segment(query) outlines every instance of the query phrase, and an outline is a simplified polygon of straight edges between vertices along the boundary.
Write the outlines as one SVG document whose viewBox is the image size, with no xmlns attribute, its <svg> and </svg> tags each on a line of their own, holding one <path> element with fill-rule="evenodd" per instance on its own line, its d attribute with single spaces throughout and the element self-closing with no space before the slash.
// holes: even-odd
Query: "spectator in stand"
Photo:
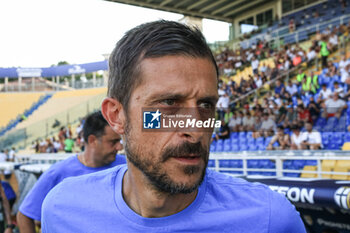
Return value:
<svg viewBox="0 0 350 233">
<path fill-rule="evenodd" d="M 317 55 L 316 52 L 312 46 L 311 48 L 310 46 L 309 51 L 307 54 L 307 58 L 308 64 L 312 64 L 311 62 L 315 59 Z"/>
<path fill-rule="evenodd" d="M 259 74 L 255 73 L 257 74 L 254 74 L 254 81 L 257 88 L 260 88 L 263 84 L 262 78 L 261 78 Z"/>
<path fill-rule="evenodd" d="M 331 98 L 327 100 L 323 103 L 323 117 L 327 118 L 332 117 L 336 117 L 339 119 L 343 111 L 344 110 L 348 107 L 347 106 L 344 100 L 340 99 L 339 98 L 338 93 L 333 93 L 332 98 Z"/>
<path fill-rule="evenodd" d="M 255 118 L 254 120 L 254 118 L 248 110 L 242 120 L 243 130 L 246 131 L 254 131 Z"/>
<path fill-rule="evenodd" d="M 297 108 L 298 116 L 298 121 L 303 123 L 303 124 L 307 122 L 310 122 L 311 121 L 311 117 L 310 113 L 308 109 L 303 106 L 305 105 L 300 104 L 300 106 L 299 104 Z"/>
<path fill-rule="evenodd" d="M 229 121 L 228 126 L 231 132 L 238 132 L 242 124 L 242 119 L 237 116 L 237 113 L 234 112 L 232 116 Z"/>
<path fill-rule="evenodd" d="M 280 94 L 278 95 L 283 95 L 285 90 L 285 86 L 284 85 L 281 81 L 282 80 L 277 79 L 279 80 L 276 80 L 275 93 Z"/>
<path fill-rule="evenodd" d="M 298 66 L 303 60 L 302 56 L 298 53 L 295 53 L 295 55 L 292 60 L 292 63 L 294 67 Z"/>
<path fill-rule="evenodd" d="M 343 98 L 345 94 L 344 91 L 344 89 L 340 86 L 338 82 L 334 82 L 333 86 L 334 86 L 333 92 L 336 93 L 338 93 L 338 96 L 341 98 Z"/>
<path fill-rule="evenodd" d="M 291 33 L 295 31 L 296 27 L 294 20 L 294 18 L 291 18 L 289 22 L 289 27 L 288 25 L 289 29 L 290 34 Z"/>
<path fill-rule="evenodd" d="M 334 32 L 332 32 L 329 38 L 329 43 L 331 52 L 332 51 L 336 51 L 338 47 L 338 37 L 336 33 Z"/>
<path fill-rule="evenodd" d="M 339 69 L 341 70 L 346 68 L 346 66 L 350 64 L 350 61 L 346 59 L 346 56 L 342 56 L 341 61 L 339 63 Z"/>
<path fill-rule="evenodd" d="M 286 86 L 286 90 L 290 95 L 291 96 L 296 96 L 298 93 L 298 89 L 296 85 L 290 80 L 288 80 L 288 85 Z"/>
<path fill-rule="evenodd" d="M 288 105 L 287 107 L 287 111 L 285 120 L 283 124 L 284 128 L 289 128 L 293 125 L 297 123 L 298 117 L 297 111 L 294 111 L 293 107 L 292 105 Z"/>
<path fill-rule="evenodd" d="M 350 90 L 350 63 L 346 65 L 345 68 L 344 68 L 340 70 L 341 78 L 341 82 L 344 83 L 348 86 L 348 90 Z"/>
<path fill-rule="evenodd" d="M 272 135 L 276 128 L 276 124 L 274 120 L 271 119 L 269 114 L 268 113 L 264 113 L 260 129 L 260 135 L 265 136 L 263 137 L 267 137 L 271 135 Z"/>
<path fill-rule="evenodd" d="M 286 118 L 287 110 L 285 105 L 286 101 L 284 100 L 283 100 L 279 108 L 278 109 L 278 114 L 276 120 L 277 125 L 282 125 Z"/>
<path fill-rule="evenodd" d="M 221 126 L 219 131 L 216 135 L 215 133 L 215 138 L 216 140 L 223 139 L 223 140 L 231 138 L 230 137 L 230 130 L 227 123 L 223 120 L 221 120 Z"/>
<path fill-rule="evenodd" d="M 68 153 L 72 153 L 73 151 L 75 142 L 74 141 L 71 136 L 70 136 L 66 138 L 64 142 L 65 147 L 64 148 L 65 152 Z"/>
<path fill-rule="evenodd" d="M 53 137 L 53 141 L 54 153 L 56 153 L 62 149 L 61 147 L 61 143 L 54 138 L 56 137 Z"/>
<path fill-rule="evenodd" d="M 7 161 L 12 162 L 16 161 L 15 160 L 16 155 L 16 151 L 15 147 L 12 147 L 9 152 L 8 154 Z"/>
<path fill-rule="evenodd" d="M 321 57 L 322 61 L 322 68 L 327 68 L 327 60 L 330 53 L 329 51 L 329 47 L 327 41 L 327 37 L 324 35 L 322 38 L 322 40 L 320 44 L 321 49 L 320 50 Z"/>
<path fill-rule="evenodd" d="M 299 87 L 303 81 L 305 77 L 305 73 L 301 70 L 303 69 L 299 69 L 296 79 L 297 79 L 297 83 Z"/>
<path fill-rule="evenodd" d="M 321 88 L 322 88 L 319 94 L 320 101 L 321 100 L 323 100 L 324 101 L 330 98 L 332 94 L 332 91 L 329 89 L 328 89 L 326 84 L 322 84 Z M 320 102 L 319 100 L 318 102 Z"/>
<path fill-rule="evenodd" d="M 225 113 L 226 111 L 229 107 L 230 99 L 226 92 L 224 91 L 223 90 L 223 95 L 220 96 L 218 101 L 217 104 L 217 111 L 219 118 L 220 119 L 224 119 Z"/>
<path fill-rule="evenodd" d="M 291 139 L 291 149 L 294 150 L 300 150 L 302 149 L 302 145 L 301 144 L 303 140 L 303 137 L 300 131 L 300 129 L 298 125 L 293 125 L 291 128 L 292 132 Z"/>
<path fill-rule="evenodd" d="M 301 85 L 302 89 L 302 95 L 311 94 L 312 94 L 316 93 L 316 89 L 311 81 L 310 83 L 309 80 L 306 78 L 305 77 L 302 81 Z"/>
<path fill-rule="evenodd" d="M 277 128 L 277 132 L 272 138 L 266 149 L 269 150 L 282 150 L 289 149 L 290 147 L 290 140 L 289 135 L 284 133 L 284 129 L 283 126 L 278 126 Z M 277 141 L 278 145 L 275 147 L 273 146 Z"/>
<path fill-rule="evenodd" d="M 318 131 L 314 130 L 313 129 L 312 124 L 311 122 L 307 122 L 305 126 L 306 131 L 302 133 L 302 137 L 301 148 L 305 150 L 316 150 L 321 149 L 322 145 L 322 140 L 321 135 Z"/>
<path fill-rule="evenodd" d="M 251 66 L 254 74 L 258 73 L 259 64 L 259 60 L 254 56 L 252 57 Z"/>
<path fill-rule="evenodd" d="M 318 104 L 314 101 L 314 97 L 310 97 L 310 101 L 308 106 L 306 107 L 308 107 L 308 111 L 309 111 L 312 122 L 316 122 L 316 121 L 318 118 L 320 114 L 320 109 L 319 104 Z"/>
<path fill-rule="evenodd" d="M 327 64 L 327 71 L 326 76 L 331 77 L 335 76 L 337 73 L 337 68 L 330 60 Z"/>
<path fill-rule="evenodd" d="M 315 91 L 319 89 L 320 87 L 318 81 L 318 75 L 315 75 L 313 71 L 311 71 L 309 76 L 307 78 L 307 82 L 312 84 L 315 90 Z"/>
</svg>

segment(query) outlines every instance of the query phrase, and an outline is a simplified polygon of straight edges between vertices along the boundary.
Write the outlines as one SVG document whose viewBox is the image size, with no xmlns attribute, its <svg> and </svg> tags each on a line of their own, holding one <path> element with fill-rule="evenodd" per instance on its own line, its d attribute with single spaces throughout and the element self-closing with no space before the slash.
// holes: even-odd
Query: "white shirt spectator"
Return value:
<svg viewBox="0 0 350 233">
<path fill-rule="evenodd" d="M 349 60 L 344 59 L 339 62 L 339 66 L 340 70 L 345 69 L 345 68 L 350 62 Z"/>
<path fill-rule="evenodd" d="M 6 157 L 7 157 L 5 153 L 1 152 L 0 153 L 0 162 L 5 162 L 6 161 Z"/>
<path fill-rule="evenodd" d="M 218 91 L 218 95 L 221 96 L 223 96 L 226 92 L 222 89 L 220 88 Z"/>
<path fill-rule="evenodd" d="M 53 141 L 53 145 L 56 150 L 57 151 L 61 150 L 61 143 L 59 141 L 55 141 L 54 143 Z"/>
<path fill-rule="evenodd" d="M 316 50 L 312 50 L 307 53 L 307 57 L 308 61 L 309 61 L 313 60 L 316 56 L 317 55 L 315 51 Z"/>
<path fill-rule="evenodd" d="M 350 78 L 349 72 L 347 70 L 343 69 L 342 68 L 340 72 L 341 74 L 341 82 L 344 83 L 345 83 L 345 81 L 349 78 Z"/>
<path fill-rule="evenodd" d="M 238 117 L 234 118 L 232 118 L 234 117 L 230 118 L 230 120 L 228 124 L 229 128 L 233 128 L 237 126 L 237 125 L 241 125 L 242 123 L 242 119 Z"/>
<path fill-rule="evenodd" d="M 342 97 L 344 96 L 344 89 L 340 86 L 337 87 L 339 88 L 334 88 L 334 93 L 338 93 L 339 96 Z"/>
<path fill-rule="evenodd" d="M 286 91 L 292 96 L 296 93 L 298 92 L 298 88 L 297 88 L 296 84 L 291 84 L 293 85 L 287 85 L 286 87 Z"/>
<path fill-rule="evenodd" d="M 329 43 L 330 43 L 334 46 L 338 45 L 338 36 L 335 34 L 333 35 L 329 38 Z"/>
<path fill-rule="evenodd" d="M 296 145 L 298 148 L 303 140 L 303 138 L 302 133 L 299 133 L 298 137 L 296 134 L 292 133 L 291 138 L 292 143 Z"/>
<path fill-rule="evenodd" d="M 227 109 L 229 107 L 229 103 L 230 101 L 229 97 L 224 95 L 224 96 L 219 97 L 219 99 L 217 103 L 217 108 L 220 109 Z"/>
<path fill-rule="evenodd" d="M 346 105 L 345 101 L 341 100 L 342 99 L 337 99 L 336 101 L 333 99 L 328 99 L 327 101 L 326 99 L 325 106 L 326 104 L 327 113 L 328 113 L 332 114 L 337 112 L 338 110 Z"/>
<path fill-rule="evenodd" d="M 275 130 L 276 126 L 275 122 L 270 118 L 266 119 L 268 120 L 263 120 L 260 128 L 262 130 L 271 130 L 269 129 Z"/>
<path fill-rule="evenodd" d="M 327 99 L 331 96 L 329 95 L 332 95 L 332 91 L 331 90 L 327 88 L 326 90 L 322 89 L 321 88 L 320 95 L 322 99 Z"/>
<path fill-rule="evenodd" d="M 251 116 L 249 119 L 247 116 L 244 116 L 242 122 L 243 126 L 253 126 L 255 121 L 254 122 L 254 117 Z"/>
<path fill-rule="evenodd" d="M 15 151 L 12 149 L 11 149 L 8 154 L 8 158 L 9 160 L 13 160 L 15 157 Z"/>
<path fill-rule="evenodd" d="M 302 141 L 305 141 L 312 144 L 322 144 L 322 140 L 321 135 L 318 131 L 312 130 L 311 132 L 307 132 L 307 131 L 302 133 Z"/>
<path fill-rule="evenodd" d="M 251 65 L 253 70 L 258 69 L 259 65 L 259 60 L 255 59 L 255 60 L 251 62 Z"/>
<path fill-rule="evenodd" d="M 242 66 L 242 62 L 240 61 L 239 61 L 235 63 L 235 67 L 238 68 Z"/>
<path fill-rule="evenodd" d="M 284 64 L 284 70 L 288 70 L 290 68 L 290 64 L 289 60 L 286 60 Z"/>
<path fill-rule="evenodd" d="M 258 88 L 260 88 L 261 87 L 263 83 L 261 78 L 259 76 L 258 78 L 254 78 L 256 79 L 254 80 L 257 87 Z"/>
</svg>

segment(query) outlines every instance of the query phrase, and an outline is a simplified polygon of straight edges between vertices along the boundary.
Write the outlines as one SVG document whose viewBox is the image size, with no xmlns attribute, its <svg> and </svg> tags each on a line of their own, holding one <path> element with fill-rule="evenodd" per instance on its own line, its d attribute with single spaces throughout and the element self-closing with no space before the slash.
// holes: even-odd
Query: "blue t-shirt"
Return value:
<svg viewBox="0 0 350 233">
<path fill-rule="evenodd" d="M 88 167 L 82 164 L 76 156 L 72 156 L 51 166 L 47 171 L 43 173 L 23 201 L 19 209 L 21 213 L 30 218 L 40 221 L 41 219 L 41 210 L 42 204 L 48 192 L 65 178 L 74 176 L 78 176 L 95 172 L 104 170 L 121 164 L 125 164 L 126 162 L 125 156 L 121 155 L 117 155 L 116 160 L 112 163 L 106 166 L 96 168 Z"/>
<path fill-rule="evenodd" d="M 156 218 L 145 218 L 134 212 L 125 202 L 122 195 L 122 182 L 127 166 L 123 165 L 108 170 L 83 176 L 67 179 L 52 189 L 44 201 L 42 212 L 42 233 L 87 233 L 142 232 L 231 232 L 243 233 L 247 232 L 280 233 L 290 232 L 294 233 L 305 232 L 304 226 L 298 213 L 293 206 L 283 195 L 270 190 L 266 185 L 255 183 L 250 183 L 244 180 L 208 170 L 204 180 L 198 191 L 196 198 L 190 205 L 183 210 L 171 216 Z"/>
</svg>

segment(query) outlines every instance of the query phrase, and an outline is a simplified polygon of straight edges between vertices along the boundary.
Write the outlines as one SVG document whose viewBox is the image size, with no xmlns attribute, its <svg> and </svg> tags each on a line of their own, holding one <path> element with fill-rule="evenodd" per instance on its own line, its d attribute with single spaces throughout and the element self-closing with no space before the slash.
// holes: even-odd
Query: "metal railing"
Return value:
<svg viewBox="0 0 350 233">
<path fill-rule="evenodd" d="M 345 175 L 350 176 L 350 172 L 322 171 L 322 161 L 327 160 L 332 160 L 341 161 L 346 160 L 350 161 L 350 151 L 316 151 L 318 150 L 311 151 L 269 151 L 251 152 L 229 153 L 211 153 L 209 159 L 215 161 L 215 166 L 210 168 L 216 171 L 225 172 L 240 172 L 242 175 L 247 176 L 249 172 L 275 172 L 277 177 L 281 177 L 285 176 L 284 173 L 300 173 L 317 174 L 317 178 L 322 178 L 322 175 Z M 309 160 L 316 161 L 317 171 L 306 171 L 302 169 L 287 169 L 283 167 L 283 160 Z M 248 160 L 270 160 L 275 163 L 275 168 L 248 168 Z M 220 160 L 242 160 L 242 167 L 239 168 L 225 167 L 220 166 Z"/>
</svg>

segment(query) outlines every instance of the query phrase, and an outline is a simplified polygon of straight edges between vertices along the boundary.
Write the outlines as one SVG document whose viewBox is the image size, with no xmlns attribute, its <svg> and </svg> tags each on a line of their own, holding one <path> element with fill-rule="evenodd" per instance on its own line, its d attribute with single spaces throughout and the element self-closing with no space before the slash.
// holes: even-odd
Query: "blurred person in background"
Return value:
<svg viewBox="0 0 350 233">
<path fill-rule="evenodd" d="M 302 145 L 301 144 L 303 140 L 303 137 L 300 131 L 300 127 L 297 125 L 293 125 L 291 128 L 292 132 L 291 139 L 291 149 L 294 150 L 300 150 L 302 149 Z"/>
<path fill-rule="evenodd" d="M 122 150 L 121 137 L 113 131 L 104 118 L 100 111 L 88 115 L 83 128 L 84 141 L 85 143 L 85 150 L 80 154 L 68 158 L 51 166 L 50 169 L 43 173 L 32 189 L 21 204 L 17 216 L 18 225 L 21 233 L 35 233 L 35 220 L 40 226 L 41 216 L 41 209 L 43 201 L 48 192 L 64 179 L 68 177 L 77 176 L 104 170 L 113 167 L 117 165 L 126 163 L 125 156 L 116 155 L 118 151 Z"/>
<path fill-rule="evenodd" d="M 300 144 L 302 149 L 307 150 L 316 150 L 321 149 L 322 145 L 322 140 L 320 132 L 314 130 L 311 122 L 307 122 L 305 125 L 305 127 L 306 131 L 302 133 L 302 138 Z"/>
<path fill-rule="evenodd" d="M 283 126 L 279 126 L 277 127 L 277 131 L 276 133 L 272 138 L 266 149 L 269 150 L 282 150 L 289 149 L 290 147 L 290 140 L 289 135 L 284 133 L 284 128 Z M 278 145 L 276 146 L 273 145 L 277 142 Z"/>
</svg>

